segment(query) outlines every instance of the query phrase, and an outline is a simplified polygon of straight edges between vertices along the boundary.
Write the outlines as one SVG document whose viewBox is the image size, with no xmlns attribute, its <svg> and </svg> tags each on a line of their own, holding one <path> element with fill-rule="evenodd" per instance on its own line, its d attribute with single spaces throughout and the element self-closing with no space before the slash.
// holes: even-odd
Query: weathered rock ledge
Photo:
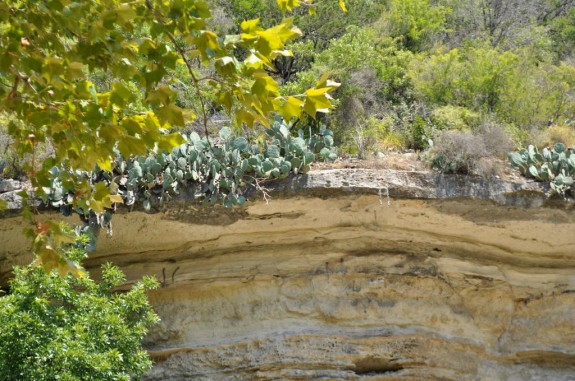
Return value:
<svg viewBox="0 0 575 381">
<path fill-rule="evenodd" d="M 341 194 L 348 192 L 368 194 L 377 194 L 381 196 L 402 199 L 477 199 L 494 201 L 498 204 L 531 207 L 537 207 L 547 204 L 567 206 L 565 200 L 549 197 L 549 186 L 545 184 L 519 177 L 509 180 L 503 180 L 499 178 L 488 178 L 477 176 L 451 175 L 428 171 L 404 171 L 389 169 L 333 169 L 313 172 L 303 176 L 294 176 L 287 179 L 273 182 L 270 188 L 276 191 L 301 194 L 305 192 L 324 196 L 330 192 Z"/>
<path fill-rule="evenodd" d="M 114 237 L 100 239 L 98 251 L 91 256 L 88 265 L 96 275 L 99 264 L 110 260 L 122 266 L 131 282 L 145 274 L 155 274 L 163 286 L 149 296 L 162 320 L 145 342 L 156 364 L 145 379 L 151 380 L 575 380 L 575 216 L 570 207 L 545 207 L 549 202 L 540 183 L 510 182 L 412 172 L 349 169 L 321 171 L 271 184 L 273 198 L 268 205 L 260 199 L 241 209 L 203 209 L 184 201 L 185 196 L 151 215 L 142 212 L 120 213 L 114 217 Z M 4 277 L 10 263 L 28 261 L 15 218 L 0 219 L 0 269 Z"/>
<path fill-rule="evenodd" d="M 337 193 L 353 192 L 357 193 L 378 194 L 400 199 L 436 199 L 465 198 L 491 200 L 500 204 L 533 207 L 541 206 L 549 202 L 549 189 L 548 185 L 519 177 L 512 180 L 504 180 L 497 178 L 487 178 L 476 176 L 449 175 L 430 171 L 405 171 L 389 169 L 331 169 L 311 172 L 305 175 L 293 176 L 286 179 L 271 181 L 268 189 L 285 193 L 311 194 L 316 193 L 324 196 L 330 192 Z M 8 201 L 8 210 L 17 210 L 21 208 L 22 199 L 18 194 L 23 188 L 29 188 L 29 184 L 14 180 L 0 180 L 0 200 Z M 173 201 L 192 201 L 194 195 L 183 190 L 180 196 Z M 250 194 L 257 193 L 253 189 Z"/>
</svg>

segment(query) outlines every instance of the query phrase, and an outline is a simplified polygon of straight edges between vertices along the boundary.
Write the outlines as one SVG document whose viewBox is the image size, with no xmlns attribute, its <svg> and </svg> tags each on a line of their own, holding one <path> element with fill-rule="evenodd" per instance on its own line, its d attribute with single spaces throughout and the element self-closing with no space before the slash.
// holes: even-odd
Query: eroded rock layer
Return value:
<svg viewBox="0 0 575 381">
<path fill-rule="evenodd" d="M 275 380 L 287 379 L 396 380 L 575 380 L 575 364 L 575 222 L 572 213 L 550 209 L 521 209 L 477 201 L 403 201 L 370 196 L 351 195 L 334 198 L 294 198 L 260 202 L 248 207 L 242 216 L 206 216 L 198 220 L 196 212 L 185 207 L 158 215 L 132 214 L 118 217 L 115 238 L 105 240 L 90 266 L 110 260 L 122 265 L 132 280 L 144 274 L 156 274 L 164 286 L 150 297 L 163 321 L 146 340 L 156 364 L 147 380 Z"/>
<path fill-rule="evenodd" d="M 374 194 L 310 192 L 305 196 L 276 197 L 268 204 L 260 200 L 241 210 L 206 210 L 180 202 L 157 214 L 134 212 L 114 216 L 114 237 L 100 239 L 98 251 L 90 257 L 88 266 L 96 276 L 98 265 L 108 260 L 121 265 L 131 282 L 146 274 L 154 274 L 163 286 L 149 296 L 162 320 L 145 341 L 156 365 L 145 378 L 156 380 L 575 380 L 575 215 L 570 210 L 496 205 L 490 201 L 466 200 L 402 200 Z M 0 238 L 6 237 L 2 261 L 8 263 L 30 261 L 17 248 L 22 246 L 16 227 L 3 221 Z"/>
</svg>

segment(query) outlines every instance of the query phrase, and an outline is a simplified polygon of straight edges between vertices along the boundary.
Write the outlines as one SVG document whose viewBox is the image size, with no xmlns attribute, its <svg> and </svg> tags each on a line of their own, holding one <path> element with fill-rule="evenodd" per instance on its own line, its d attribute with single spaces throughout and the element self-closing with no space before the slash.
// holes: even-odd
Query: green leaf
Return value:
<svg viewBox="0 0 575 381">
<path fill-rule="evenodd" d="M 181 157 L 177 159 L 177 165 L 179 169 L 185 169 L 187 165 L 187 162 L 185 158 Z"/>
<path fill-rule="evenodd" d="M 566 146 L 562 143 L 556 143 L 554 147 L 554 151 L 559 154 L 565 152 L 566 148 Z"/>
<path fill-rule="evenodd" d="M 154 106 L 165 105 L 172 103 L 176 99 L 177 92 L 167 86 L 160 86 L 154 90 L 149 92 L 145 100 Z"/>
<path fill-rule="evenodd" d="M 190 134 L 190 140 L 194 146 L 197 150 L 201 150 L 205 149 L 205 147 L 204 143 L 199 135 L 194 131 Z"/>
<path fill-rule="evenodd" d="M 306 152 L 304 158 L 304 165 L 308 165 L 312 163 L 315 159 L 315 155 L 311 152 Z"/>
<path fill-rule="evenodd" d="M 147 147 L 145 143 L 140 139 L 135 137 L 129 136 L 125 136 L 118 142 L 118 149 L 122 155 L 122 156 L 127 157 L 131 155 L 142 155 L 146 153 Z"/>
<path fill-rule="evenodd" d="M 331 151 L 327 148 L 325 147 L 321 149 L 319 155 L 324 159 L 328 159 L 331 153 Z"/>
<path fill-rule="evenodd" d="M 280 156 L 280 152 L 279 147 L 278 147 L 275 145 L 269 145 L 266 150 L 266 156 L 273 159 L 281 157 Z"/>
<path fill-rule="evenodd" d="M 133 102 L 137 99 L 136 95 L 121 82 L 115 82 L 112 87 L 110 98 L 110 102 L 119 106 L 123 107 Z"/>
<path fill-rule="evenodd" d="M 530 165 L 532 166 L 529 166 L 529 172 L 533 178 L 539 179 L 539 174 L 537 169 L 534 165 Z"/>
<path fill-rule="evenodd" d="M 271 161 L 267 160 L 262 163 L 262 169 L 264 172 L 268 172 L 272 170 L 274 168 L 274 164 Z"/>
<path fill-rule="evenodd" d="M 241 152 L 247 152 L 249 148 L 249 144 L 246 138 L 242 137 L 237 137 L 239 138 L 235 138 L 231 141 L 230 146 L 232 149 L 236 149 L 240 151 Z"/>
<path fill-rule="evenodd" d="M 219 131 L 219 135 L 222 140 L 227 140 L 232 134 L 232 130 L 228 127 L 224 127 Z"/>
<path fill-rule="evenodd" d="M 184 127 L 185 123 L 182 110 L 181 108 L 173 104 L 168 104 L 156 110 L 156 114 L 159 120 L 162 125 L 167 124 L 173 126 Z"/>
<path fill-rule="evenodd" d="M 294 168 L 300 168 L 302 164 L 302 160 L 296 157 L 295 157 L 290 160 L 293 169 Z"/>
</svg>

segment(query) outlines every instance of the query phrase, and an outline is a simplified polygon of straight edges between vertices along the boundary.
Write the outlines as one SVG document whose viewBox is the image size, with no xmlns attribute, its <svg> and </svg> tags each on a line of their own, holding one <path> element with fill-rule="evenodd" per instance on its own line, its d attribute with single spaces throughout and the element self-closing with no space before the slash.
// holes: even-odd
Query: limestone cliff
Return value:
<svg viewBox="0 0 575 381">
<path fill-rule="evenodd" d="M 539 184 L 378 170 L 337 170 L 316 172 L 274 184 L 271 202 L 256 201 L 241 209 L 203 209 L 180 200 L 151 215 L 140 211 L 118 214 L 114 219 L 114 237 L 102 239 L 87 265 L 91 268 L 110 260 L 122 266 L 131 282 L 144 274 L 155 274 L 163 286 L 149 296 L 162 321 L 147 338 L 147 347 L 156 363 L 146 380 L 575 380 L 575 214 L 563 203 L 550 205 Z M 13 217 L 0 221 L 0 263 L 1 277 L 7 278 L 7 263 L 26 262 Z"/>
</svg>

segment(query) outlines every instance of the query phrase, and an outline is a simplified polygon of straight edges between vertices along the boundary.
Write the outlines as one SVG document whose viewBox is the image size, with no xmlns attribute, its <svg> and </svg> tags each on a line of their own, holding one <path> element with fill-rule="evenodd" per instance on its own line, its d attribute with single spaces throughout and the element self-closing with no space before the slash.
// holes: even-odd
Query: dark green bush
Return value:
<svg viewBox="0 0 575 381">
<path fill-rule="evenodd" d="M 113 290 L 125 281 L 122 271 L 111 265 L 104 265 L 102 275 L 102 280 L 99 284 L 86 277 L 76 278 L 69 274 L 63 277 L 54 271 L 48 273 L 41 267 L 32 265 L 15 269 L 15 277 L 11 282 L 11 293 L 0 298 L 0 380 L 21 380 L 38 381 L 42 380 L 94 381 L 139 379 L 152 365 L 147 353 L 141 347 L 142 340 L 149 327 L 159 321 L 146 299 L 146 291 L 157 286 L 157 282 L 151 278 L 145 278 L 126 293 L 118 293 Z"/>
</svg>

